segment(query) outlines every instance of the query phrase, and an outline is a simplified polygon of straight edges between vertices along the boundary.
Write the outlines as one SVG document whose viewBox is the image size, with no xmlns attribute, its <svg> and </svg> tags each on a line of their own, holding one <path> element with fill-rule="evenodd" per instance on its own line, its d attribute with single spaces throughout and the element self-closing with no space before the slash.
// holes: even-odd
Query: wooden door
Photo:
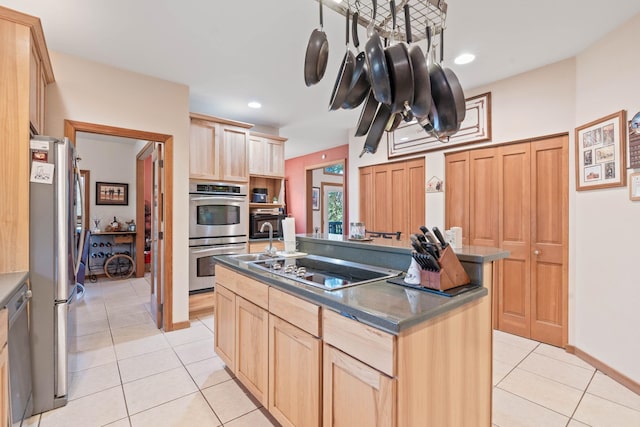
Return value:
<svg viewBox="0 0 640 427">
<path fill-rule="evenodd" d="M 321 422 L 321 340 L 308 333 L 273 315 L 269 315 L 269 412 L 284 426 L 320 426 Z"/>
<path fill-rule="evenodd" d="M 469 151 L 465 151 L 446 155 L 445 160 L 445 214 L 446 212 L 445 228 L 448 229 L 457 226 L 462 228 L 464 245 L 469 245 Z"/>
<path fill-rule="evenodd" d="M 565 135 L 531 142 L 531 179 L 532 183 L 531 196 L 531 306 L 531 338 L 559 346 L 567 345 L 568 297 L 568 280 L 567 276 L 568 262 L 568 136 Z"/>
<path fill-rule="evenodd" d="M 498 262 L 498 284 L 497 289 L 498 311 L 497 328 L 503 331 L 527 337 L 530 337 L 530 286 L 531 202 L 530 191 L 531 187 L 530 170 L 531 159 L 529 142 L 501 147 L 500 151 L 499 184 L 499 211 L 500 247 L 511 252 L 509 257 Z"/>
<path fill-rule="evenodd" d="M 391 231 L 403 231 L 403 238 L 408 238 L 408 234 L 419 232 L 419 227 L 424 225 L 425 221 L 425 169 L 424 158 L 410 160 L 406 162 L 406 190 L 401 190 L 397 192 L 405 195 L 406 207 L 408 215 L 406 219 L 407 223 L 407 229 L 393 230 Z"/>
<path fill-rule="evenodd" d="M 365 364 L 325 343 L 323 349 L 323 425 L 327 427 L 331 426 L 338 427 L 366 426 L 391 427 L 396 425 L 396 380 L 387 376 Z M 428 399 L 428 395 L 423 398 Z"/>
<path fill-rule="evenodd" d="M 225 181 L 231 181 L 248 182 L 248 161 L 247 157 L 248 149 L 248 134 L 246 130 L 241 128 L 226 126 L 221 126 L 222 148 L 222 163 L 221 167 L 222 171 L 222 179 Z"/>
<path fill-rule="evenodd" d="M 471 151 L 469 167 L 470 174 L 469 231 L 469 245 L 499 247 L 498 218 L 498 201 L 499 197 L 498 178 L 498 148 L 493 148 L 484 149 Z"/>
<path fill-rule="evenodd" d="M 219 165 L 220 151 L 220 145 L 217 139 L 217 134 L 219 126 L 215 123 L 196 119 L 192 119 L 190 127 L 190 145 L 189 174 L 190 178 L 209 179 L 221 179 L 221 173 Z"/>
<path fill-rule="evenodd" d="M 162 328 L 163 322 L 163 300 L 164 296 L 163 292 L 164 286 L 165 268 L 164 255 L 165 251 L 164 244 L 164 229 L 165 225 L 164 218 L 164 156 L 162 143 L 155 143 L 155 147 L 152 156 L 152 187 L 153 191 L 151 239 L 151 287 L 150 300 L 151 314 L 156 324 L 157 328 Z M 138 252 L 143 252 L 144 248 L 138 248 Z M 136 256 L 144 256 L 143 253 Z"/>
<path fill-rule="evenodd" d="M 369 224 L 373 224 L 373 214 L 374 210 L 373 197 L 374 190 L 373 183 L 373 167 L 371 166 L 359 168 L 359 221 L 363 222 L 365 225 Z"/>
<path fill-rule="evenodd" d="M 246 300 L 240 296 L 236 296 L 236 346 L 235 351 L 236 355 L 235 372 L 237 377 L 262 404 L 263 406 L 268 407 L 268 318 L 268 312 L 262 308 Z"/>
<path fill-rule="evenodd" d="M 235 294 L 217 282 L 214 290 L 215 302 L 214 344 L 216 353 L 225 363 L 232 372 L 235 372 L 235 347 L 236 325 L 235 310 L 236 312 Z"/>
</svg>

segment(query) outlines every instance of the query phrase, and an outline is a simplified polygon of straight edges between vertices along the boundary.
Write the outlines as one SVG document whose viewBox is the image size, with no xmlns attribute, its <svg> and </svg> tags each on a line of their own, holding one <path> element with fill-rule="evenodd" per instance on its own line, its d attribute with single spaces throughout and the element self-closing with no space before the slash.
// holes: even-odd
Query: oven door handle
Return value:
<svg viewBox="0 0 640 427">
<path fill-rule="evenodd" d="M 201 196 L 199 197 L 192 197 L 191 196 L 190 201 L 226 201 L 239 202 L 243 202 L 247 199 L 244 197 L 235 197 L 213 196 Z"/>
<path fill-rule="evenodd" d="M 199 254 L 209 252 L 220 254 L 227 254 L 242 253 L 245 249 L 246 245 L 242 245 L 235 247 L 226 247 L 222 248 L 218 247 L 214 248 L 198 249 L 200 250 L 191 249 L 191 254 Z"/>
</svg>

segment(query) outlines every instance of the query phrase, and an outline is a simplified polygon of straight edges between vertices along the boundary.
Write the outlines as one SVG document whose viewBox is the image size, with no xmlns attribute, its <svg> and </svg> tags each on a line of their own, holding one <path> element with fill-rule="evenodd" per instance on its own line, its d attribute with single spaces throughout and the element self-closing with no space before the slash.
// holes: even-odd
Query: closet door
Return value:
<svg viewBox="0 0 640 427">
<path fill-rule="evenodd" d="M 532 187 L 531 194 L 531 213 L 532 217 L 531 244 L 531 338 L 559 346 L 564 346 L 567 342 L 568 281 L 567 277 L 568 253 L 568 135 L 531 142 L 532 159 L 531 164 Z"/>
<path fill-rule="evenodd" d="M 374 190 L 373 183 L 373 169 L 372 165 L 367 167 L 363 167 L 359 169 L 359 217 L 358 215 L 359 221 L 363 222 L 366 226 L 369 224 L 373 224 L 373 194 Z"/>
<path fill-rule="evenodd" d="M 531 214 L 530 143 L 521 143 L 500 148 L 499 163 L 499 224 L 500 236 L 499 247 L 510 252 L 509 257 L 498 262 L 498 284 L 497 288 L 498 306 L 498 329 L 526 337 L 530 337 L 530 274 Z"/>
<path fill-rule="evenodd" d="M 455 226 L 461 227 L 463 234 L 463 245 L 469 245 L 469 151 L 466 151 L 445 155 L 445 228 L 449 229 Z"/>
<path fill-rule="evenodd" d="M 498 148 L 490 148 L 470 151 L 470 193 L 469 216 L 470 220 L 469 245 L 499 247 L 498 218 L 498 203 L 499 199 L 498 176 L 499 163 Z"/>
</svg>

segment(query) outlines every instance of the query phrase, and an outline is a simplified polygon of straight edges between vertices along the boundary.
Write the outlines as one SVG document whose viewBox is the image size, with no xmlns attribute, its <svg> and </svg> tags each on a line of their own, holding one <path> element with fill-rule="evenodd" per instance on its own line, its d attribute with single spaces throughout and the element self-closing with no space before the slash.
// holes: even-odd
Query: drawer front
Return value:
<svg viewBox="0 0 640 427">
<path fill-rule="evenodd" d="M 216 267 L 216 282 L 221 284 L 236 294 L 268 311 L 268 285 L 234 272 L 226 268 Z"/>
<path fill-rule="evenodd" d="M 396 376 L 396 340 L 395 336 L 341 315 L 329 310 L 322 310 L 322 328 L 324 341 L 376 369 L 392 377 Z"/>
<path fill-rule="evenodd" d="M 320 328 L 320 307 L 314 304 L 274 288 L 269 288 L 269 311 L 280 318 L 317 337 L 321 337 Z"/>
</svg>

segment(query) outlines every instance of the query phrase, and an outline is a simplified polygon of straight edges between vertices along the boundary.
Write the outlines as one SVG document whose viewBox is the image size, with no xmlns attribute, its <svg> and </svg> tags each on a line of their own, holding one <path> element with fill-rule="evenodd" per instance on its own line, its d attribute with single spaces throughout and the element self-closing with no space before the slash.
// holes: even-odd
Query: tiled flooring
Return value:
<svg viewBox="0 0 640 427">
<path fill-rule="evenodd" d="M 191 319 L 192 323 L 189 329 L 165 333 L 155 328 L 148 311 L 149 287 L 145 278 L 120 281 L 101 281 L 87 284 L 85 296 L 78 304 L 78 331 L 77 344 L 70 356 L 71 369 L 69 403 L 64 407 L 31 417 L 25 424 L 32 427 L 147 426 L 240 426 L 255 427 L 276 425 L 264 409 L 244 391 L 227 371 L 213 349 L 213 316 Z M 496 331 L 494 335 L 494 366 L 493 423 L 499 427 L 522 426 L 599 426 L 640 427 L 640 397 L 572 355 L 551 346 Z"/>
</svg>

